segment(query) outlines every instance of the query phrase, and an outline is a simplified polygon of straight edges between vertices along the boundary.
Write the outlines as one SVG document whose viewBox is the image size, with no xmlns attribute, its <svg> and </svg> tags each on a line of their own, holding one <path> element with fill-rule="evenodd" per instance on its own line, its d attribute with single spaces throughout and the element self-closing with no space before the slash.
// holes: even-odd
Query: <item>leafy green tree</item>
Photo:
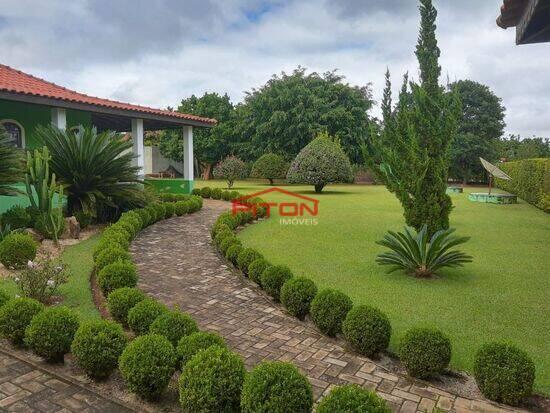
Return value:
<svg viewBox="0 0 550 413">
<path fill-rule="evenodd" d="M 432 4 L 432 0 L 420 0 L 421 27 L 416 50 L 416 54 L 420 68 L 420 84 L 411 81 L 405 76 L 397 105 L 392 110 L 391 93 L 391 83 L 387 74 L 387 83 L 382 105 L 383 109 L 383 124 L 380 132 L 372 134 L 365 148 L 365 160 L 371 167 L 380 169 L 380 176 L 390 191 L 394 192 L 403 206 L 406 222 L 419 232 L 425 223 L 431 236 L 438 230 L 448 228 L 452 202 L 446 191 L 449 166 L 448 153 L 450 145 L 456 133 L 458 119 L 460 115 L 460 103 L 458 95 L 454 92 L 446 93 L 439 83 L 441 71 L 439 64 L 440 51 L 438 47 L 435 33 L 437 12 Z"/>
<path fill-rule="evenodd" d="M 214 177 L 218 179 L 222 179 L 226 180 L 229 188 L 233 186 L 235 180 L 239 179 L 243 179 L 247 177 L 247 173 L 248 169 L 246 165 L 242 160 L 235 156 L 229 156 L 224 159 L 218 163 L 214 169 Z"/>
<path fill-rule="evenodd" d="M 22 154 L 20 150 L 11 145 L 11 140 L 6 133 L 4 128 L 0 124 L 0 195 L 5 196 L 15 196 L 22 192 L 17 189 L 13 185 L 23 181 L 23 170 Z"/>
<path fill-rule="evenodd" d="M 251 176 L 255 178 L 261 178 L 268 179 L 271 185 L 273 185 L 275 179 L 285 179 L 289 166 L 289 165 L 282 156 L 273 153 L 269 153 L 263 155 L 257 159 L 252 168 Z"/>
<path fill-rule="evenodd" d="M 487 86 L 471 80 L 462 80 L 451 84 L 450 89 L 459 95 L 462 105 L 462 114 L 459 121 L 457 135 L 450 148 L 450 176 L 466 183 L 473 178 L 482 178 L 486 175 L 479 161 L 480 156 L 486 159 L 495 160 L 498 152 L 498 142 L 504 131 L 505 124 L 504 120 L 505 110 L 501 103 L 501 99 L 496 96 Z"/>
<path fill-rule="evenodd" d="M 269 152 L 285 154 L 290 160 L 319 133 L 325 131 L 339 140 L 344 150 L 353 162 L 359 162 L 361 157 L 360 148 L 368 133 L 368 112 L 373 104 L 370 86 L 353 87 L 344 82 L 344 78 L 333 71 L 322 74 L 314 73 L 307 74 L 305 68 L 299 67 L 290 74 L 283 73 L 279 76 L 275 75 L 262 87 L 247 92 L 244 103 L 237 109 L 238 121 L 234 132 L 240 137 L 237 151 L 245 160 L 256 159 L 262 154 Z"/>
<path fill-rule="evenodd" d="M 550 139 L 547 138 L 535 137 L 523 139 L 518 135 L 511 135 L 506 139 L 501 139 L 498 148 L 499 157 L 509 161 L 514 160 L 534 158 L 543 158 L 550 157 Z"/>
</svg>

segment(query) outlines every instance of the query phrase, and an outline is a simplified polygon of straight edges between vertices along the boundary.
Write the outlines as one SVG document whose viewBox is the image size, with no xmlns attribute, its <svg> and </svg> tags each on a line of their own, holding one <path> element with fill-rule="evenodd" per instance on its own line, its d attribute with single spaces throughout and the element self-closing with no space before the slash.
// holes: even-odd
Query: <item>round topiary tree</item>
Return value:
<svg viewBox="0 0 550 413">
<path fill-rule="evenodd" d="M 433 375 L 442 373 L 449 364 L 451 357 L 451 343 L 449 338 L 438 330 L 427 328 L 413 328 L 406 332 L 401 341 L 399 347 L 399 356 L 409 375 L 413 377 L 424 378 L 428 378 Z"/>
<path fill-rule="evenodd" d="M 91 377 L 95 379 L 102 379 L 108 377 L 117 367 L 119 358 L 127 344 L 127 340 L 123 330 L 120 324 L 106 320 L 92 320 L 84 323 L 80 326 L 75 335 L 72 343 L 71 350 L 79 366 Z"/>
<path fill-rule="evenodd" d="M 347 314 L 351 309 L 353 304 L 350 298 L 340 291 L 331 289 L 324 289 L 317 294 L 312 301 L 310 307 L 310 314 L 316 326 L 325 334 L 331 336 L 335 336 L 341 332 L 343 322 Z"/>
<path fill-rule="evenodd" d="M 218 179 L 222 179 L 226 180 L 229 188 L 233 186 L 235 180 L 239 179 L 243 179 L 247 177 L 247 167 L 245 163 L 239 158 L 232 155 L 227 157 L 221 161 L 215 166 L 214 171 L 214 177 Z"/>
<path fill-rule="evenodd" d="M 137 335 L 147 334 L 152 323 L 161 315 L 169 311 L 166 306 L 151 298 L 145 298 L 145 299 L 137 303 L 134 307 L 129 310 L 127 320 L 128 318 L 128 324 L 131 330 Z"/>
<path fill-rule="evenodd" d="M 277 301 L 281 300 L 280 299 L 280 291 L 284 283 L 291 279 L 293 275 L 291 271 L 288 267 L 282 265 L 270 266 L 265 269 L 261 276 L 261 285 L 264 290 L 272 297 Z"/>
<path fill-rule="evenodd" d="M 241 391 L 246 373 L 244 363 L 241 358 L 224 347 L 212 346 L 199 352 L 186 363 L 179 380 L 180 405 L 184 413 L 205 412 L 239 412 Z"/>
<path fill-rule="evenodd" d="M 41 312 L 44 307 L 41 303 L 36 300 L 29 298 L 14 298 L 5 303 L 0 309 L 0 336 L 9 340 L 16 345 L 22 345 L 25 334 L 25 330 L 30 323 L 34 316 Z"/>
<path fill-rule="evenodd" d="M 118 261 L 124 261 L 129 262 L 131 261 L 131 257 L 128 251 L 125 250 L 120 247 L 112 245 L 114 246 L 102 250 L 97 256 L 94 261 L 96 271 L 100 271 L 106 266 L 110 264 L 114 263 Z"/>
<path fill-rule="evenodd" d="M 358 352 L 369 357 L 374 355 L 387 348 L 391 334 L 391 325 L 389 320 L 386 315 L 376 308 L 366 305 L 362 305 L 353 308 L 348 312 L 342 324 L 342 329 L 343 333 L 346 338 Z"/>
<path fill-rule="evenodd" d="M 287 175 L 287 179 L 289 183 L 309 184 L 314 186 L 315 192 L 320 193 L 327 184 L 334 183 L 345 183 L 353 181 L 351 165 L 348 158 L 338 143 L 332 140 L 326 132 L 319 135 L 300 151 L 291 165 Z"/>
<path fill-rule="evenodd" d="M 313 394 L 311 386 L 309 382 L 298 370 L 293 364 L 275 361 L 277 362 L 263 362 L 259 364 L 247 375 L 242 389 L 241 406 L 243 413 L 257 413 L 261 412 L 278 413 L 285 413 L 289 412 L 298 413 L 310 413 L 313 406 Z"/>
<path fill-rule="evenodd" d="M 243 249 L 243 248 L 240 244 L 236 243 L 232 243 L 230 247 L 226 250 L 225 256 L 228 260 L 234 264 L 236 264 L 237 260 L 237 258 Z"/>
<path fill-rule="evenodd" d="M 334 413 L 338 412 L 357 413 L 391 413 L 392 411 L 388 406 L 385 400 L 378 396 L 375 392 L 364 389 L 357 385 L 353 384 L 349 384 L 336 387 L 331 390 L 329 394 L 322 399 L 317 408 L 317 413 Z"/>
<path fill-rule="evenodd" d="M 267 153 L 258 158 L 253 165 L 250 177 L 268 179 L 270 184 L 273 185 L 275 179 L 285 179 L 289 166 L 282 156 L 272 153 Z"/>
<path fill-rule="evenodd" d="M 131 288 L 125 287 L 117 289 L 110 293 L 107 299 L 107 303 L 110 314 L 115 320 L 125 325 L 127 324 L 128 312 L 138 303 L 146 298 L 146 295 L 140 290 L 136 288 Z"/>
<path fill-rule="evenodd" d="M 135 287 L 137 284 L 138 278 L 136 266 L 130 261 L 118 261 L 104 266 L 99 272 L 97 279 L 98 284 L 105 296 L 107 296 L 114 290 L 125 287 Z"/>
<path fill-rule="evenodd" d="M 163 336 L 150 334 L 138 337 L 129 343 L 123 352 L 119 360 L 119 369 L 130 390 L 131 391 L 146 399 L 154 399 L 159 397 L 169 384 L 171 378 L 175 371 L 176 363 L 176 354 L 174 349 L 170 342 Z"/>
<path fill-rule="evenodd" d="M 178 216 L 182 216 L 189 212 L 189 205 L 188 201 L 177 201 L 175 204 L 175 214 Z"/>
<path fill-rule="evenodd" d="M 7 268 L 20 269 L 27 265 L 28 261 L 32 261 L 36 257 L 37 249 L 37 244 L 30 234 L 13 232 L 5 237 L 0 243 L 0 262 Z"/>
<path fill-rule="evenodd" d="M 152 334 L 156 334 L 164 336 L 171 342 L 174 347 L 178 344 L 179 340 L 183 337 L 199 331 L 197 324 L 193 318 L 188 314 L 177 311 L 170 311 L 158 316 L 151 325 L 149 331 Z"/>
<path fill-rule="evenodd" d="M 237 258 L 237 266 L 244 274 L 248 274 L 248 268 L 251 263 L 257 259 L 264 258 L 259 252 L 252 248 L 244 248 L 240 253 Z"/>
<path fill-rule="evenodd" d="M 226 347 L 226 344 L 223 338 L 218 334 L 210 332 L 196 332 L 186 336 L 182 337 L 177 344 L 176 350 L 179 364 L 182 368 L 191 358 L 201 350 L 203 350 L 215 345 L 221 347 Z"/>
<path fill-rule="evenodd" d="M 248 274 L 249 278 L 257 284 L 261 286 L 261 276 L 264 271 L 271 265 L 265 258 L 260 258 L 253 261 L 249 266 L 248 270 Z"/>
<path fill-rule="evenodd" d="M 237 245 L 242 247 L 242 243 L 234 234 L 233 236 L 229 236 L 224 239 L 220 244 L 219 251 L 225 256 L 230 247 L 234 246 L 232 245 Z"/>
<path fill-rule="evenodd" d="M 280 300 L 290 314 L 302 320 L 309 312 L 311 302 L 317 293 L 317 287 L 313 281 L 304 277 L 298 277 L 296 278 L 292 278 L 285 282 L 281 288 L 280 295 Z"/>
<path fill-rule="evenodd" d="M 531 358 L 522 350 L 513 345 L 502 343 L 489 343 L 482 346 L 476 354 L 474 361 L 474 376 L 478 386 L 481 391 L 488 399 L 512 405 L 517 405 L 525 398 L 531 395 L 535 376 L 535 366 Z"/>
</svg>

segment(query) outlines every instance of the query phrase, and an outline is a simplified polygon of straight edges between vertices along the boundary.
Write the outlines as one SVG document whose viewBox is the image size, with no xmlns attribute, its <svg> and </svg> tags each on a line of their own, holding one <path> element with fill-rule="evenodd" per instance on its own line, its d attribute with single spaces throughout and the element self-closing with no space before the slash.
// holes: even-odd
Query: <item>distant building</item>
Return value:
<svg viewBox="0 0 550 413">
<path fill-rule="evenodd" d="M 516 44 L 520 45 L 533 43 L 550 42 L 550 0 L 503 0 L 503 4 L 501 7 L 501 14 L 497 19 L 497 23 L 501 28 L 506 29 L 512 27 L 516 27 Z"/>
</svg>

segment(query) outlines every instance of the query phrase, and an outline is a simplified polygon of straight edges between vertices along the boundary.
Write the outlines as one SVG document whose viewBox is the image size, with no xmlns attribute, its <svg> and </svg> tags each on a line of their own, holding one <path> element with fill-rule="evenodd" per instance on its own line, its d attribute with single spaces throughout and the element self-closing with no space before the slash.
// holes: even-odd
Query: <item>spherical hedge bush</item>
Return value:
<svg viewBox="0 0 550 413">
<path fill-rule="evenodd" d="M 128 344 L 124 350 L 119 360 L 119 369 L 129 389 L 133 392 L 146 399 L 154 399 L 159 397 L 169 384 L 171 378 L 175 371 L 176 356 L 174 348 L 168 340 L 164 336 L 150 334 L 138 337 Z"/>
<path fill-rule="evenodd" d="M 157 210 L 152 204 L 145 207 L 145 209 L 150 216 L 150 218 L 149 225 L 150 225 L 158 221 L 157 214 Z"/>
<path fill-rule="evenodd" d="M 209 198 L 211 197 L 212 189 L 209 187 L 203 187 L 201 190 L 200 195 L 204 198 Z"/>
<path fill-rule="evenodd" d="M 25 267 L 29 261 L 33 261 L 36 256 L 37 248 L 37 244 L 30 234 L 13 232 L 5 237 L 0 243 L 0 262 L 7 268 L 19 269 Z"/>
<path fill-rule="evenodd" d="M 179 399 L 183 413 L 208 412 L 238 412 L 239 410 L 241 392 L 246 372 L 243 362 L 240 357 L 223 347 L 213 346 L 199 352 L 186 363 L 179 380 Z"/>
<path fill-rule="evenodd" d="M 176 348 L 176 352 L 178 356 L 178 364 L 182 367 L 196 354 L 201 350 L 204 350 L 212 346 L 225 347 L 227 346 L 223 338 L 218 334 L 210 332 L 196 332 L 182 337 L 179 341 Z"/>
<path fill-rule="evenodd" d="M 163 203 L 158 202 L 153 204 L 154 209 L 155 209 L 157 221 L 163 220 L 165 216 L 166 212 L 166 209 Z"/>
<path fill-rule="evenodd" d="M 182 216 L 189 212 L 189 205 L 188 201 L 179 201 L 177 202 L 176 202 L 174 207 L 174 211 L 177 216 Z"/>
<path fill-rule="evenodd" d="M 331 289 L 324 289 L 318 293 L 312 301 L 310 307 L 310 314 L 316 326 L 325 334 L 331 336 L 335 336 L 341 332 L 343 322 L 347 314 L 351 309 L 353 304 L 350 298 L 340 291 Z"/>
<path fill-rule="evenodd" d="M 4 290 L 0 290 L 0 308 L 5 304 L 11 299 L 10 295 L 5 291 Z"/>
<path fill-rule="evenodd" d="M 26 228 L 30 226 L 32 219 L 30 215 L 25 208 L 19 205 L 14 205 L 3 213 L 0 218 L 0 223 L 1 221 L 3 227 L 9 226 L 12 231 L 16 229 Z"/>
<path fill-rule="evenodd" d="M 25 330 L 31 322 L 32 318 L 43 310 L 44 306 L 36 300 L 28 298 L 16 298 L 8 301 L 0 308 L 0 336 L 10 340 L 14 345 L 21 345 L 23 342 L 25 334 Z"/>
<path fill-rule="evenodd" d="M 218 188 L 213 188 L 211 192 L 211 198 L 217 200 L 221 199 L 222 193 L 222 189 Z"/>
<path fill-rule="evenodd" d="M 311 386 L 309 382 L 298 370 L 295 366 L 289 363 L 279 362 L 262 362 L 255 367 L 247 376 L 243 385 L 241 400 L 242 413 L 286 413 L 290 412 L 297 413 L 310 413 L 313 406 L 313 394 Z"/>
<path fill-rule="evenodd" d="M 242 246 L 242 242 L 234 235 L 232 236 L 226 237 L 220 244 L 219 249 L 221 253 L 225 256 L 230 247 L 234 245 Z"/>
<path fill-rule="evenodd" d="M 261 286 L 261 275 L 267 268 L 271 266 L 269 262 L 263 258 L 260 258 L 255 260 L 249 265 L 248 270 L 248 277 L 257 284 Z"/>
<path fill-rule="evenodd" d="M 139 335 L 148 334 L 151 324 L 161 315 L 169 311 L 166 306 L 151 298 L 145 298 L 145 299 L 137 303 L 134 307 L 129 310 L 127 319 L 129 327 L 135 334 Z"/>
<path fill-rule="evenodd" d="M 183 337 L 199 331 L 197 324 L 190 315 L 177 311 L 170 311 L 158 316 L 151 325 L 149 331 L 152 334 L 156 334 L 164 336 L 171 342 L 174 347 L 178 344 L 179 340 Z"/>
<path fill-rule="evenodd" d="M 79 322 L 78 317 L 75 312 L 64 306 L 47 308 L 43 311 L 34 316 L 25 332 L 25 344 L 30 348 L 38 355 L 49 361 L 63 361 L 64 355 L 70 351 L 71 345 L 75 334 L 79 326 Z"/>
<path fill-rule="evenodd" d="M 274 266 L 267 267 L 261 275 L 261 285 L 264 290 L 278 302 L 280 298 L 280 292 L 281 288 L 286 281 L 290 280 L 293 276 L 291 271 L 287 266 L 278 265 Z"/>
<path fill-rule="evenodd" d="M 482 346 L 475 355 L 474 364 L 474 376 L 480 390 L 488 399 L 512 405 L 517 405 L 525 398 L 531 395 L 532 393 L 535 376 L 535 366 L 531 358 L 522 350 L 511 344 L 499 343 L 489 343 Z"/>
<path fill-rule="evenodd" d="M 113 227 L 111 228 L 122 229 L 126 231 L 130 234 L 130 240 L 134 239 L 139 229 L 137 229 L 138 223 L 135 221 L 125 220 L 121 219 L 111 226 Z"/>
<path fill-rule="evenodd" d="M 100 271 L 106 266 L 110 264 L 114 263 L 118 261 L 122 261 L 131 262 L 131 257 L 129 252 L 119 247 L 113 245 L 113 246 L 105 249 L 100 252 L 97 256 L 94 262 L 96 271 Z"/>
<path fill-rule="evenodd" d="M 358 352 L 369 357 L 374 355 L 386 349 L 389 343 L 391 332 L 391 325 L 387 316 L 382 312 L 376 308 L 365 305 L 352 308 L 347 314 L 342 325 L 342 330 L 345 337 Z"/>
<path fill-rule="evenodd" d="M 237 258 L 237 266 L 243 273 L 248 274 L 248 268 L 251 263 L 257 259 L 264 258 L 259 252 L 252 248 L 244 248 L 240 253 Z"/>
<path fill-rule="evenodd" d="M 236 262 L 238 255 L 242 252 L 243 248 L 240 244 L 234 243 L 226 250 L 225 256 L 228 260 L 234 264 L 236 264 Z"/>
<path fill-rule="evenodd" d="M 234 215 L 230 212 L 226 212 L 228 213 L 221 214 L 216 221 L 215 225 L 221 224 L 225 224 L 226 225 L 231 229 L 233 230 L 237 228 L 240 224 L 240 219 L 236 216 L 238 215 Z"/>
<path fill-rule="evenodd" d="M 349 384 L 336 387 L 331 390 L 329 394 L 322 399 L 317 408 L 317 413 L 336 413 L 340 412 L 353 413 L 391 413 L 392 411 L 388 406 L 385 400 L 378 396 L 373 392 L 354 384 Z"/>
<path fill-rule="evenodd" d="M 451 343 L 449 338 L 438 330 L 426 328 L 415 328 L 407 331 L 400 342 L 399 351 L 400 358 L 410 376 L 421 378 L 428 378 L 431 376 L 442 373 L 448 367 L 451 357 Z"/>
<path fill-rule="evenodd" d="M 91 377 L 95 379 L 102 379 L 107 377 L 118 367 L 118 360 L 128 342 L 121 325 L 114 322 L 105 320 L 96 320 L 83 323 L 76 331 L 72 345 L 71 350 L 79 366 Z"/>
<path fill-rule="evenodd" d="M 167 219 L 172 217 L 175 213 L 175 207 L 174 203 L 170 202 L 166 202 L 163 204 L 165 208 L 165 213 L 164 218 Z"/>
<path fill-rule="evenodd" d="M 117 261 L 104 267 L 100 270 L 97 278 L 98 284 L 105 296 L 107 296 L 116 289 L 127 287 L 136 287 L 138 278 L 136 265 L 129 261 Z"/>
<path fill-rule="evenodd" d="M 151 217 L 148 211 L 144 208 L 141 208 L 133 210 L 140 216 L 143 224 L 143 228 L 144 228 L 151 224 Z"/>
<path fill-rule="evenodd" d="M 226 190 L 224 190 L 221 195 L 221 199 L 225 201 L 230 201 L 231 199 L 231 192 Z"/>
<path fill-rule="evenodd" d="M 138 303 L 144 300 L 147 296 L 142 291 L 136 288 L 129 288 L 125 287 L 114 290 L 110 293 L 107 299 L 107 303 L 110 314 L 115 320 L 125 325 L 127 324 L 128 312 Z"/>
<path fill-rule="evenodd" d="M 298 277 L 296 278 L 292 278 L 285 282 L 281 288 L 280 295 L 280 300 L 290 314 L 302 320 L 309 312 L 311 302 L 317 293 L 317 287 L 313 281 L 304 277 Z"/>
<path fill-rule="evenodd" d="M 224 224 L 222 224 L 223 228 L 217 231 L 215 236 L 214 239 L 214 243 L 219 249 L 219 247 L 223 241 L 224 240 L 229 237 L 233 237 L 235 236 L 233 232 Z"/>
<path fill-rule="evenodd" d="M 122 249 L 127 250 L 130 244 L 129 238 L 130 239 L 129 235 L 126 231 L 122 229 L 118 230 L 105 230 L 94 250 L 94 259 L 96 259 L 100 252 L 110 247 L 117 247 Z"/>
</svg>

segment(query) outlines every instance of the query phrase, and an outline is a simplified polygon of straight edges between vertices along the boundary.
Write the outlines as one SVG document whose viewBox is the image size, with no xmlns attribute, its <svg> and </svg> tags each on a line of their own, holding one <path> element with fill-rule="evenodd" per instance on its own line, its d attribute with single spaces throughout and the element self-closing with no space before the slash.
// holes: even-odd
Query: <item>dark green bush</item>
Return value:
<svg viewBox="0 0 550 413">
<path fill-rule="evenodd" d="M 151 204 L 146 207 L 145 208 L 150 217 L 149 225 L 150 225 L 158 221 L 159 219 L 157 216 L 157 210 L 154 205 L 156 204 Z"/>
<path fill-rule="evenodd" d="M 502 343 L 489 343 L 482 346 L 476 354 L 474 361 L 474 376 L 478 386 L 481 391 L 488 399 L 512 405 L 517 405 L 525 398 L 531 395 L 532 393 L 535 376 L 535 366 L 531 358 L 522 350 L 513 345 Z"/>
<path fill-rule="evenodd" d="M 175 204 L 171 202 L 166 202 L 163 204 L 165 208 L 165 213 L 164 218 L 167 219 L 172 217 L 175 213 Z"/>
<path fill-rule="evenodd" d="M 352 308 L 347 314 L 342 325 L 342 330 L 345 337 L 358 352 L 369 357 L 374 355 L 386 349 L 389 343 L 391 332 L 391 325 L 387 316 L 382 312 L 376 308 L 366 305 L 363 305 Z"/>
<path fill-rule="evenodd" d="M 218 188 L 213 188 L 211 192 L 211 198 L 217 200 L 221 199 L 222 193 L 222 189 Z"/>
<path fill-rule="evenodd" d="M 451 343 L 448 337 L 438 330 L 426 328 L 413 328 L 406 332 L 401 341 L 399 348 L 399 356 L 409 375 L 413 377 L 426 378 L 443 372 L 447 367 L 451 358 Z"/>
<path fill-rule="evenodd" d="M 249 266 L 248 271 L 248 277 L 257 284 L 261 286 L 261 275 L 267 268 L 271 266 L 267 260 L 262 258 L 254 260 Z"/>
<path fill-rule="evenodd" d="M 3 213 L 0 218 L 0 223 L 4 226 L 10 225 L 11 230 L 30 227 L 32 219 L 30 215 L 24 207 L 18 205 L 14 205 Z"/>
<path fill-rule="evenodd" d="M 98 284 L 105 296 L 108 296 L 113 290 L 125 287 L 136 287 L 138 278 L 136 266 L 130 261 L 117 261 L 102 268 L 99 272 L 97 279 Z"/>
<path fill-rule="evenodd" d="M 318 293 L 312 301 L 310 307 L 310 314 L 317 327 L 325 334 L 331 336 L 335 336 L 341 332 L 343 322 L 347 314 L 351 309 L 353 304 L 350 298 L 340 291 L 331 289 L 324 289 Z"/>
<path fill-rule="evenodd" d="M 177 216 L 182 216 L 188 213 L 189 209 L 189 201 L 179 201 L 175 203 L 175 211 L 174 211 Z"/>
<path fill-rule="evenodd" d="M 147 334 L 152 323 L 161 315 L 169 311 L 166 306 L 151 298 L 146 298 L 139 302 L 129 310 L 127 318 L 130 329 L 137 335 Z"/>
<path fill-rule="evenodd" d="M 233 201 L 238 199 L 242 197 L 242 195 L 237 191 L 231 191 L 230 194 L 230 200 Z"/>
<path fill-rule="evenodd" d="M 25 332 L 24 343 L 38 355 L 49 361 L 63 361 L 64 355 L 70 351 L 71 345 L 75 334 L 79 326 L 78 316 L 73 311 L 66 307 L 62 306 L 47 308 L 33 317 Z"/>
<path fill-rule="evenodd" d="M 237 266 L 243 273 L 248 274 L 248 268 L 251 263 L 257 259 L 263 258 L 262 254 L 252 248 L 245 248 L 240 253 L 237 258 Z"/>
<path fill-rule="evenodd" d="M 174 194 L 168 193 L 160 193 L 158 196 L 159 200 L 164 203 L 170 202 L 174 202 L 175 199 Z"/>
<path fill-rule="evenodd" d="M 284 283 L 291 279 L 293 275 L 291 271 L 288 267 L 280 265 L 275 266 L 271 266 L 267 267 L 261 275 L 261 285 L 264 290 L 278 302 L 280 298 L 280 290 Z"/>
<path fill-rule="evenodd" d="M 143 229 L 151 224 L 151 217 L 147 209 L 143 208 L 139 208 L 134 210 L 140 217 L 142 221 L 143 225 Z"/>
<path fill-rule="evenodd" d="M 165 218 L 166 212 L 165 204 L 159 202 L 152 205 L 154 206 L 157 216 L 157 221 L 163 220 Z"/>
<path fill-rule="evenodd" d="M 317 287 L 313 281 L 304 277 L 299 277 L 295 278 L 292 278 L 284 283 L 280 292 L 280 300 L 290 314 L 302 320 L 309 312 L 311 302 L 317 293 Z"/>
<path fill-rule="evenodd" d="M 212 189 L 209 187 L 203 187 L 200 194 L 202 198 L 210 198 L 212 193 Z"/>
<path fill-rule="evenodd" d="M 37 248 L 37 244 L 30 234 L 13 232 L 5 237 L 0 243 L 0 262 L 7 268 L 19 269 L 25 267 L 30 259 L 31 262 L 36 256 Z"/>
<path fill-rule="evenodd" d="M 226 190 L 224 190 L 221 195 L 221 199 L 225 201 L 230 201 L 231 199 L 231 192 Z"/>
<path fill-rule="evenodd" d="M 227 225 L 230 229 L 234 230 L 235 229 L 239 226 L 240 222 L 240 221 L 235 214 L 234 216 L 231 212 L 228 212 L 221 214 L 216 221 L 216 224 L 223 224 Z"/>
<path fill-rule="evenodd" d="M 111 315 L 116 321 L 126 325 L 127 323 L 128 312 L 138 303 L 146 298 L 146 295 L 140 290 L 136 288 L 126 288 L 120 288 L 115 290 L 110 293 L 107 299 L 108 308 Z"/>
<path fill-rule="evenodd" d="M 226 347 L 225 341 L 219 334 L 210 332 L 195 332 L 189 335 L 183 336 L 178 342 L 176 350 L 179 364 L 182 368 L 191 358 L 201 350 L 204 350 L 212 346 Z"/>
<path fill-rule="evenodd" d="M 186 363 L 179 380 L 180 405 L 184 413 L 207 412 L 213 413 L 224 412 L 238 412 L 242 387 L 246 372 L 243 362 L 240 357 L 223 347 L 211 346 L 195 355 Z"/>
<path fill-rule="evenodd" d="M 75 211 L 74 215 L 77 220 L 79 224 L 81 229 L 84 229 L 88 227 L 92 222 L 93 217 L 89 214 L 85 212 L 81 211 Z"/>
<path fill-rule="evenodd" d="M 237 245 L 242 247 L 242 243 L 234 234 L 233 236 L 229 236 L 224 239 L 220 244 L 219 249 L 221 253 L 225 256 L 229 248 L 234 245 Z"/>
<path fill-rule="evenodd" d="M 282 156 L 272 153 L 268 153 L 263 155 L 255 161 L 252 168 L 251 177 L 268 179 L 271 185 L 273 185 L 275 179 L 285 179 L 289 166 Z"/>
<path fill-rule="evenodd" d="M 25 334 L 25 330 L 30 323 L 33 317 L 43 310 L 43 305 L 34 299 L 26 298 L 14 298 L 5 303 L 0 309 L 0 336 L 9 340 L 16 345 L 22 345 Z"/>
<path fill-rule="evenodd" d="M 246 376 L 242 390 L 241 403 L 242 413 L 310 413 L 313 406 L 313 393 L 310 383 L 298 370 L 293 364 L 281 362 L 261 362 Z"/>
<path fill-rule="evenodd" d="M 112 247 L 106 248 L 99 252 L 96 257 L 94 261 L 96 271 L 101 271 L 105 267 L 110 264 L 120 261 L 131 261 L 131 257 L 128 251 L 114 245 Z"/>
<path fill-rule="evenodd" d="M 164 336 L 171 342 L 174 347 L 176 347 L 180 339 L 183 337 L 199 331 L 197 324 L 190 315 L 177 311 L 170 311 L 158 316 L 151 325 L 149 331 L 152 334 L 156 334 Z"/>
<path fill-rule="evenodd" d="M 0 290 L 0 308 L 5 304 L 11 299 L 10 295 L 5 291 L 4 290 Z"/>
<path fill-rule="evenodd" d="M 131 391 L 146 399 L 154 399 L 159 397 L 169 384 L 171 378 L 175 371 L 176 363 L 176 356 L 174 348 L 168 340 L 164 336 L 150 334 L 138 337 L 128 344 L 124 350 L 119 360 L 119 369 L 130 390 Z"/>
<path fill-rule="evenodd" d="M 336 387 L 331 390 L 329 394 L 322 399 L 317 408 L 317 413 L 391 413 L 392 411 L 388 406 L 385 400 L 380 397 L 374 392 L 360 387 L 354 384 L 349 384 Z"/>
<path fill-rule="evenodd" d="M 134 235 L 138 235 L 137 234 L 144 226 L 143 222 L 140 215 L 133 211 L 128 211 L 123 213 L 117 222 L 117 224 L 118 224 L 122 222 L 127 222 L 131 224 L 134 230 Z"/>
<path fill-rule="evenodd" d="M 194 188 L 191 193 L 193 195 L 201 196 L 201 189 L 199 188 Z"/>
<path fill-rule="evenodd" d="M 246 178 L 248 173 L 248 169 L 246 164 L 238 157 L 233 155 L 229 155 L 218 163 L 214 168 L 213 174 L 216 179 L 224 179 L 227 183 L 227 187 L 231 188 L 236 180 Z"/>
<path fill-rule="evenodd" d="M 192 197 L 188 202 L 189 208 L 188 214 L 189 213 L 193 213 L 199 211 L 202 207 L 202 202 L 203 202 L 201 197 L 193 196 Z"/>
<path fill-rule="evenodd" d="M 123 229 L 129 233 L 130 235 L 130 241 L 133 240 L 139 231 L 138 227 L 139 225 L 137 221 L 128 219 L 124 220 L 121 219 L 114 224 L 113 223 L 112 228 Z"/>
<path fill-rule="evenodd" d="M 219 248 L 220 245 L 222 241 L 228 237 L 233 237 L 235 236 L 232 230 L 224 224 L 222 224 L 222 228 L 218 229 L 214 238 L 214 244 Z"/>
<path fill-rule="evenodd" d="M 95 379 L 102 379 L 107 377 L 118 367 L 118 360 L 128 342 L 121 325 L 114 322 L 106 320 L 94 320 L 83 323 L 77 330 L 72 343 L 71 350 L 79 366 L 91 377 Z"/>
<path fill-rule="evenodd" d="M 236 264 L 236 262 L 238 255 L 242 252 L 243 248 L 240 244 L 234 243 L 226 250 L 225 256 L 228 260 L 234 264 Z"/>
</svg>

